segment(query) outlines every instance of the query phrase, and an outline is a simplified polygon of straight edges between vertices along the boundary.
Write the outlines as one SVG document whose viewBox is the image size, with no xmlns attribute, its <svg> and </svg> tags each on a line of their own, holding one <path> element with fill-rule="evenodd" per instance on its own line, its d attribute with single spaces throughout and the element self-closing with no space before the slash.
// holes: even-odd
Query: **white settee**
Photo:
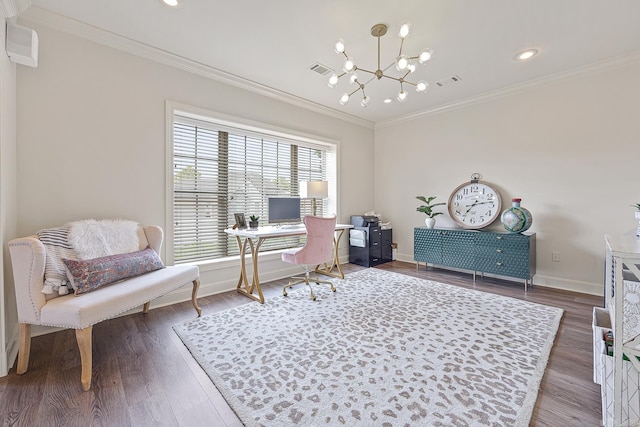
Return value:
<svg viewBox="0 0 640 427">
<path fill-rule="evenodd" d="M 20 328 L 17 373 L 22 375 L 27 371 L 29 358 L 31 334 L 31 325 L 42 325 L 75 329 L 82 365 L 81 381 L 84 391 L 89 390 L 91 385 L 92 363 L 92 328 L 94 324 L 114 317 L 131 309 L 143 305 L 143 314 L 148 312 L 150 301 L 177 289 L 189 283 L 193 283 L 192 302 L 199 316 L 202 312 L 197 302 L 197 293 L 199 285 L 199 270 L 197 266 L 169 266 L 117 282 L 78 296 L 71 294 L 48 299 L 43 292 L 47 248 L 35 235 L 29 237 L 13 239 L 9 243 L 14 279 L 19 324 Z M 163 229 L 158 226 L 140 226 L 138 230 L 139 245 L 141 250 L 149 246 L 158 254 L 163 241 Z"/>
</svg>

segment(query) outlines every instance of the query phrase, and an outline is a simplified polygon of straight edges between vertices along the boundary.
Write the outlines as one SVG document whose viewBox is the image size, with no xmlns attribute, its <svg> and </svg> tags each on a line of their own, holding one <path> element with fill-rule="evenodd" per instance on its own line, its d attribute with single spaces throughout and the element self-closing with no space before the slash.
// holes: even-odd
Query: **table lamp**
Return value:
<svg viewBox="0 0 640 427">
<path fill-rule="evenodd" d="M 328 181 L 301 181 L 300 184 L 300 194 L 302 198 L 312 198 L 312 208 L 313 216 L 316 216 L 316 198 L 324 198 L 328 197 Z"/>
</svg>

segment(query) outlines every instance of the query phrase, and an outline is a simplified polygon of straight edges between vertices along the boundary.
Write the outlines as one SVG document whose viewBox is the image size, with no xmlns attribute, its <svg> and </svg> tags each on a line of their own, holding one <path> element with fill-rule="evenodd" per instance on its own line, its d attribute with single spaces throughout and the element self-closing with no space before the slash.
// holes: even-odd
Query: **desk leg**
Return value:
<svg viewBox="0 0 640 427">
<path fill-rule="evenodd" d="M 337 278 L 344 279 L 344 274 L 341 268 L 339 260 L 339 243 L 341 238 L 344 233 L 345 229 L 337 230 L 337 238 L 334 234 L 334 255 L 333 260 L 331 265 L 329 267 L 326 262 L 322 268 L 318 265 L 316 266 L 315 271 L 317 273 Z M 334 274 L 333 269 L 335 268 L 339 271 Z"/>
<path fill-rule="evenodd" d="M 249 238 L 244 238 L 244 242 L 238 235 L 236 237 L 240 252 L 241 266 L 241 271 L 239 280 L 237 286 L 237 292 L 242 294 L 252 299 L 261 303 L 264 303 L 264 296 L 261 289 L 258 272 L 258 250 L 264 240 L 265 239 L 259 238 L 255 247 L 253 241 Z M 251 283 L 249 283 L 246 270 L 246 254 L 247 246 L 250 246 L 253 271 Z"/>
</svg>

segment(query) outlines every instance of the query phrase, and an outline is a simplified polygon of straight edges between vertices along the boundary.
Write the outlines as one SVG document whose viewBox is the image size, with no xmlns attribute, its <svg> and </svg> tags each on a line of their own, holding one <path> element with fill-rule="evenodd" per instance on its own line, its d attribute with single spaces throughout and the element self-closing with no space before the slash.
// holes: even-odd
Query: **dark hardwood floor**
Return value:
<svg viewBox="0 0 640 427">
<path fill-rule="evenodd" d="M 231 426 L 242 426 L 240 422 L 171 328 L 175 324 L 195 318 L 195 312 L 190 302 L 150 310 L 147 316 L 139 313 L 99 323 L 93 328 L 93 366 L 92 389 L 83 393 L 80 381 L 80 359 L 73 330 L 66 330 L 33 338 L 28 373 L 18 377 L 13 367 L 8 376 L 0 378 L 0 419 L 3 426 Z M 565 312 L 541 387 L 531 422 L 531 426 L 601 426 L 600 387 L 592 382 L 592 306 L 602 306 L 602 297 L 536 287 L 525 293 L 522 284 L 494 279 L 478 279 L 475 286 L 471 275 L 433 268 L 416 270 L 415 264 L 394 261 L 378 267 L 386 270 L 562 308 Z M 234 291 L 198 299 L 204 316 L 252 301 Z M 263 284 L 266 298 L 281 294 L 285 279 Z M 343 268 L 347 274 L 363 268 L 347 263 Z"/>
</svg>

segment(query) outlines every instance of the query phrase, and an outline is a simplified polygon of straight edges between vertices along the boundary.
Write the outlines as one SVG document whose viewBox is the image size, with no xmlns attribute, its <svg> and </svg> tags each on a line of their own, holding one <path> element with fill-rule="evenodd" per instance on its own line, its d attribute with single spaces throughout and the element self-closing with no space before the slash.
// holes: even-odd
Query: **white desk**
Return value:
<svg viewBox="0 0 640 427">
<path fill-rule="evenodd" d="M 306 235 L 306 229 L 304 225 L 295 228 L 277 227 L 267 226 L 254 229 L 224 229 L 225 233 L 236 237 L 240 252 L 241 266 L 240 277 L 237 286 L 237 291 L 242 294 L 262 303 L 264 303 L 264 296 L 261 289 L 258 272 L 258 262 L 259 248 L 266 239 L 271 238 Z M 334 257 L 331 265 L 316 266 L 315 272 L 333 277 L 344 278 L 344 274 L 340 266 L 338 252 L 340 240 L 345 230 L 353 228 L 353 225 L 345 224 L 336 224 L 334 239 Z M 252 280 L 249 281 L 246 270 L 246 261 L 247 248 L 249 248 L 251 254 L 253 270 Z"/>
</svg>

